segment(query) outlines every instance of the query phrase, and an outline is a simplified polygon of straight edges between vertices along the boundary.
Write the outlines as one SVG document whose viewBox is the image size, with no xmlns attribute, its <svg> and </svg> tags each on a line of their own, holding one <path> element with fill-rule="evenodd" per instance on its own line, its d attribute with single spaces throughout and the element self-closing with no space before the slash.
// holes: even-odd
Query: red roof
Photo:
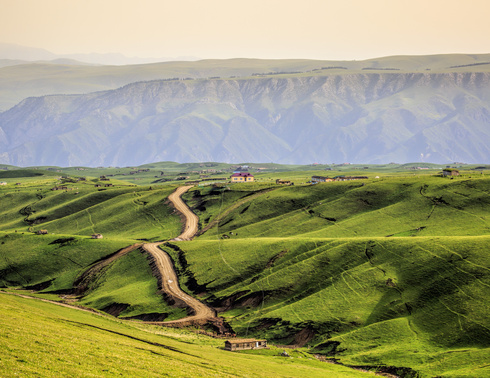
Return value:
<svg viewBox="0 0 490 378">
<path fill-rule="evenodd" d="M 231 177 L 253 177 L 253 175 L 247 172 L 242 172 L 238 173 L 234 173 Z"/>
</svg>

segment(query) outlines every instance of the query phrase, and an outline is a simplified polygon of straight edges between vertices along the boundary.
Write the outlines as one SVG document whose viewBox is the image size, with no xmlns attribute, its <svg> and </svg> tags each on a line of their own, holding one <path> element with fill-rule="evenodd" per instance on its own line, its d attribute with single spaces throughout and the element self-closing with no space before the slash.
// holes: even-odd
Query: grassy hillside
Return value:
<svg viewBox="0 0 490 378">
<path fill-rule="evenodd" d="M 263 337 L 276 343 L 301 345 L 348 365 L 381 368 L 404 377 L 489 377 L 490 339 L 489 307 L 490 269 L 489 242 L 490 179 L 485 171 L 461 170 L 462 175 L 453 179 L 434 176 L 440 169 L 417 171 L 401 166 L 350 166 L 308 167 L 293 172 L 284 167 L 271 165 L 256 175 L 257 182 L 246 184 L 222 184 L 194 188 L 183 197 L 199 216 L 202 234 L 190 242 L 173 242 L 163 247 L 172 257 L 184 290 L 197 295 L 218 310 L 239 336 Z M 34 288 L 46 295 L 55 292 L 71 293 L 75 282 L 90 266 L 139 239 L 159 240 L 179 235 L 180 220 L 164 202 L 175 185 L 129 186 L 121 181 L 118 185 L 99 191 L 89 176 L 89 184 L 65 182 L 78 190 L 50 191 L 59 178 L 32 176 L 22 178 L 22 185 L 0 188 L 2 198 L 0 242 L 0 286 Z M 103 268 L 89 283 L 77 303 L 108 312 L 121 318 L 172 319 L 185 315 L 184 311 L 167 305 L 157 293 L 157 284 L 144 254 L 134 250 Z M 370 179 L 312 185 L 305 184 L 313 174 L 330 175 L 368 175 Z M 150 169 L 175 169 L 172 174 L 185 174 L 203 167 L 156 163 Z M 217 374 L 237 374 L 226 361 Z M 294 180 L 295 186 L 275 185 L 275 178 Z M 191 340 L 184 352 L 190 353 L 201 341 Z M 105 239 L 91 240 L 89 234 L 102 231 Z M 49 235 L 34 235 L 31 231 L 47 228 Z M 246 371 L 259 375 L 253 368 L 237 363 Z M 259 358 L 274 358 L 276 351 Z M 208 363 L 213 366 L 216 357 L 209 357 Z M 276 357 L 266 371 L 278 362 Z M 96 169 L 89 174 L 98 177 Z M 131 360 L 130 366 L 141 366 Z"/>
<path fill-rule="evenodd" d="M 68 235 L 34 235 L 30 233 L 8 233 L 0 232 L 0 286 L 4 287 L 11 286 L 31 286 L 38 285 L 48 291 L 59 290 L 71 290 L 75 278 L 94 262 L 113 253 L 129 244 L 128 240 L 121 239 L 117 240 L 96 240 Z"/>
<path fill-rule="evenodd" d="M 238 333 L 271 338 L 280 343 L 301 343 L 305 341 L 322 351 L 343 361 L 363 365 L 384 364 L 415 369 L 429 376 L 433 373 L 446 373 L 455 368 L 453 359 L 449 365 L 440 360 L 444 353 L 459 351 L 459 360 L 469 365 L 468 372 L 483 364 L 484 360 L 489 357 L 490 329 L 487 317 L 490 281 L 489 258 L 487 248 L 490 237 L 417 237 L 413 238 L 347 238 L 325 239 L 299 238 L 267 238 L 251 240 L 197 241 L 191 243 L 178 243 L 201 290 L 212 295 L 208 300 L 224 311 L 224 315 Z M 426 363 L 432 359 L 438 370 Z M 394 338 L 397 346 L 392 348 Z"/>
<path fill-rule="evenodd" d="M 487 217 L 490 204 L 490 179 L 485 176 L 476 179 L 465 178 L 451 179 L 427 176 L 418 176 L 370 178 L 366 180 L 326 183 L 310 186 L 296 185 L 292 187 L 274 186 L 274 190 L 265 193 L 261 196 L 250 198 L 231 212 L 224 214 L 224 210 L 233 202 L 250 195 L 253 185 L 243 184 L 242 188 L 249 187 L 249 191 L 235 190 L 216 190 L 207 195 L 204 189 L 195 189 L 196 194 L 188 193 L 187 198 L 199 211 L 202 222 L 212 221 L 221 209 L 219 227 L 204 234 L 202 238 L 215 240 L 218 235 L 234 233 L 233 238 L 269 237 L 301 235 L 315 237 L 423 236 L 484 235 L 490 234 L 490 221 Z"/>
<path fill-rule="evenodd" d="M 95 188 L 93 183 L 78 182 L 61 184 L 54 180 L 44 182 L 34 181 L 25 178 L 27 184 L 19 186 L 0 189 L 0 194 L 5 205 L 0 210 L 2 221 L 0 225 L 0 230 L 7 231 L 36 231 L 40 229 L 47 229 L 50 233 L 80 235 L 89 236 L 94 233 L 101 233 L 107 237 L 126 240 L 139 239 L 158 240 L 178 236 L 181 225 L 179 219 L 165 203 L 167 197 L 175 188 L 171 186 L 154 188 L 148 187 L 133 187 L 129 185 L 118 185 L 117 181 L 112 180 L 114 187 L 104 188 Z M 52 191 L 51 188 L 63 186 L 68 189 Z M 105 181 L 100 181 L 103 186 Z"/>
<path fill-rule="evenodd" d="M 169 306 L 161 295 L 156 295 L 158 288 L 156 278 L 152 274 L 146 255 L 142 254 L 138 249 L 118 259 L 99 275 L 92 284 L 88 292 L 84 293 L 83 299 L 78 302 L 82 305 L 98 309 L 122 318 L 143 317 L 144 320 L 170 320 L 187 316 L 185 310 Z"/>
<path fill-rule="evenodd" d="M 281 350 L 275 349 L 259 354 L 230 353 L 222 350 L 223 341 L 173 330 L 165 331 L 160 328 L 121 322 L 55 305 L 12 296 L 0 293 L 0 321 L 2 328 L 0 335 L 0 372 L 5 376 L 43 376 L 47 377 L 68 376 L 133 376 L 160 377 L 164 375 L 176 377 L 203 376 L 233 377 L 246 375 L 252 377 L 276 376 L 281 377 L 361 377 L 367 375 L 345 367 L 320 362 L 303 353 L 292 353 L 292 358 L 279 358 Z"/>
<path fill-rule="evenodd" d="M 208 301 L 218 308 L 238 333 L 270 338 L 280 343 L 307 344 L 346 363 L 361 365 L 387 365 L 407 368 L 403 376 L 409 376 L 411 369 L 425 376 L 485 376 L 490 374 L 485 362 L 490 356 L 490 324 L 487 318 L 490 281 L 489 229 L 490 181 L 486 177 L 448 179 L 426 175 L 319 184 L 314 186 L 274 187 L 260 193 L 245 190 L 246 185 L 231 185 L 229 190 L 196 189 L 187 195 L 188 203 L 195 206 L 205 224 L 213 226 L 191 243 L 177 243 L 167 251 L 185 263 L 192 274 L 182 277 L 195 292 L 205 293 Z"/>
<path fill-rule="evenodd" d="M 157 292 L 157 283 L 151 272 L 146 257 L 135 251 L 110 264 L 89 280 L 89 286 L 79 293 L 74 284 L 94 262 L 99 261 L 138 241 L 134 239 L 159 240 L 174 237 L 180 233 L 181 226 L 180 219 L 166 203 L 167 196 L 174 190 L 175 186 L 137 187 L 111 178 L 110 182 L 115 187 L 95 188 L 94 183 L 107 183 L 90 177 L 82 182 L 70 177 L 60 180 L 60 173 L 30 169 L 18 170 L 10 169 L 4 172 L 22 184 L 0 187 L 2 201 L 0 231 L 1 246 L 0 251 L 0 286 L 5 287 L 15 286 L 32 288 L 47 293 L 51 292 L 74 293 L 83 297 L 81 304 L 102 310 L 116 315 L 130 317 L 155 314 L 161 320 L 169 316 L 185 316 L 185 311 L 168 306 Z M 89 237 L 94 233 L 102 233 L 105 238 L 93 240 Z M 47 229 L 49 235 L 35 235 L 36 230 Z M 53 191 L 53 187 L 62 187 L 66 189 Z M 41 176 L 39 172 L 48 172 L 47 176 Z"/>
</svg>

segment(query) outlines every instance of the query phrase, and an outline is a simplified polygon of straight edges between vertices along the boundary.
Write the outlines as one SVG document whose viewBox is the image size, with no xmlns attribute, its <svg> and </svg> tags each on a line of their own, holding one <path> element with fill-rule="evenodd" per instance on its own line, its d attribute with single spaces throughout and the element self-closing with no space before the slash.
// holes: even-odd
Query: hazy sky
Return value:
<svg viewBox="0 0 490 378">
<path fill-rule="evenodd" d="M 158 57 L 196 56 L 202 58 L 229 58 L 233 57 L 270 58 L 357 59 L 403 54 L 490 53 L 490 0 L 249 0 L 0 0 L 0 42 L 43 48 L 58 54 L 99 52 L 119 52 L 129 56 Z"/>
</svg>

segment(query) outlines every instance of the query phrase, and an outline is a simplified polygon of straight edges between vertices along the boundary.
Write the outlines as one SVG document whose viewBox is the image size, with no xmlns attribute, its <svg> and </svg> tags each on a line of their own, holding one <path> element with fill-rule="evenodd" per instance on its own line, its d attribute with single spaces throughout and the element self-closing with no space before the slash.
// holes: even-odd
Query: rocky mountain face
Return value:
<svg viewBox="0 0 490 378">
<path fill-rule="evenodd" d="M 427 161 L 438 163 L 455 162 L 486 163 L 490 157 L 490 72 L 444 73 L 388 73 L 369 73 L 227 79 L 169 80 L 133 83 L 115 90 L 79 95 L 57 95 L 28 98 L 0 115 L 0 163 L 16 165 L 123 166 L 170 160 L 180 162 L 200 161 L 293 163 L 297 164 L 345 162 L 372 163 Z"/>
</svg>

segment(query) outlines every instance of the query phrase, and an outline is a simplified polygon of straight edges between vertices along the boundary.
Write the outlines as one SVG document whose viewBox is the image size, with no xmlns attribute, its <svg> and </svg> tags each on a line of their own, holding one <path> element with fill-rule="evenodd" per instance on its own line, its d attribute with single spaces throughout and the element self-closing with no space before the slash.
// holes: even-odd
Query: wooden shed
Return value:
<svg viewBox="0 0 490 378">
<path fill-rule="evenodd" d="M 442 174 L 444 176 L 459 176 L 460 174 L 458 170 L 454 169 L 443 169 Z"/>
<path fill-rule="evenodd" d="M 276 179 L 276 184 L 285 185 L 293 185 L 293 183 L 292 182 L 288 180 Z"/>
<path fill-rule="evenodd" d="M 225 341 L 225 350 L 232 351 L 244 350 L 257 349 L 262 349 L 267 347 L 267 341 L 264 339 L 232 339 Z"/>
<path fill-rule="evenodd" d="M 324 182 L 329 182 L 334 181 L 334 179 L 327 176 L 326 177 L 322 176 L 312 176 L 311 181 L 312 185 L 313 184 Z"/>
</svg>

